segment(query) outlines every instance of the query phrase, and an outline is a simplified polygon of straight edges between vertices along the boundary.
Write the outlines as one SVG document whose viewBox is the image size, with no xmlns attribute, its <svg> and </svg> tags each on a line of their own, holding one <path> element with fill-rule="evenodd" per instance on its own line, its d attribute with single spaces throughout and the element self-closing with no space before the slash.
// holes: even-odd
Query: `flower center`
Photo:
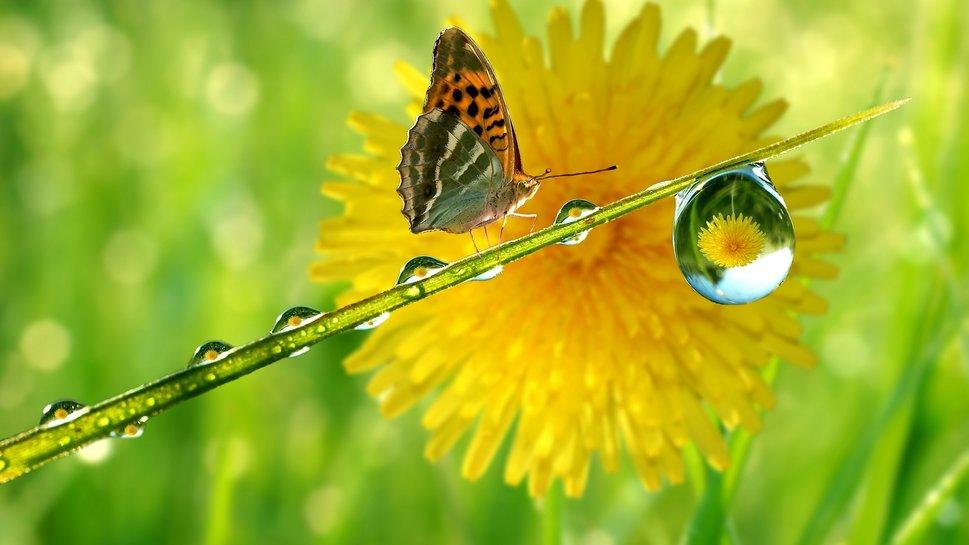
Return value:
<svg viewBox="0 0 969 545">
<path fill-rule="evenodd" d="M 742 214 L 735 215 L 731 214 L 725 217 L 721 214 L 717 214 L 707 222 L 698 235 L 698 246 L 702 254 L 717 266 L 727 268 L 738 267 L 750 264 L 760 256 L 766 244 L 766 235 L 761 231 L 760 227 L 753 219 Z"/>
</svg>

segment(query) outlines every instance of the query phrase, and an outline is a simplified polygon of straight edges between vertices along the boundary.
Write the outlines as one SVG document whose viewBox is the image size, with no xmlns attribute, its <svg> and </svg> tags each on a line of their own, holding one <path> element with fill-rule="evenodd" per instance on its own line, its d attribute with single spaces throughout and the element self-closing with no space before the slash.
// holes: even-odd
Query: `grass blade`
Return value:
<svg viewBox="0 0 969 545">
<path fill-rule="evenodd" d="M 956 461 L 935 486 L 926 493 L 922 501 L 907 518 L 890 541 L 891 545 L 916 545 L 923 542 L 923 538 L 930 529 L 945 502 L 951 497 L 961 484 L 969 478 L 969 451 L 965 451 Z"/>
<path fill-rule="evenodd" d="M 832 193 L 831 198 L 821 218 L 822 225 L 826 228 L 832 228 L 841 213 L 846 198 L 853 181 L 870 132 L 871 124 L 864 124 L 852 135 L 842 157 L 841 163 L 832 184 Z M 876 88 L 871 102 L 872 106 L 879 104 L 883 99 L 884 89 L 887 79 L 887 70 Z"/>
<path fill-rule="evenodd" d="M 903 414 L 911 399 L 918 392 L 927 371 L 936 360 L 953 333 L 952 307 L 948 284 L 937 278 L 925 278 L 915 272 L 909 285 L 917 285 L 914 281 L 916 277 L 929 285 L 927 294 L 912 294 L 921 304 L 920 310 L 915 317 L 916 329 L 906 343 L 909 352 L 903 361 L 909 362 L 900 375 L 891 394 L 876 419 L 861 436 L 853 448 L 830 479 L 824 495 L 814 510 L 797 543 L 801 545 L 818 545 L 823 543 L 834 524 L 845 511 L 863 476 L 866 466 L 879 439 L 894 420 Z"/>
</svg>

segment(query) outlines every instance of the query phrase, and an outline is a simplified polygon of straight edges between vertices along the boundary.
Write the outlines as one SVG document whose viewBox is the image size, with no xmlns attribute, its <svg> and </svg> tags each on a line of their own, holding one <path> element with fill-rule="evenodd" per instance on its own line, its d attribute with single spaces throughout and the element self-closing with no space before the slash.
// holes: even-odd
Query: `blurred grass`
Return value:
<svg viewBox="0 0 969 545">
<path fill-rule="evenodd" d="M 343 124 L 348 110 L 365 108 L 406 122 L 390 65 L 398 57 L 425 67 L 444 16 L 456 13 L 476 27 L 487 26 L 486 3 L 294 0 L 278 3 L 195 1 L 57 1 L 0 5 L 0 431 L 11 433 L 34 423 L 43 405 L 58 396 L 95 400 L 183 365 L 196 345 L 213 337 L 239 343 L 267 330 L 278 311 L 295 303 L 327 308 L 336 288 L 311 285 L 306 276 L 318 219 L 337 210 L 317 194 L 327 154 L 357 148 L 358 140 Z M 969 331 L 964 298 L 969 270 L 969 117 L 965 85 L 969 78 L 969 12 L 959 0 L 881 3 L 796 0 L 792 2 L 725 1 L 663 4 L 665 40 L 683 25 L 725 33 L 735 42 L 720 79 L 729 83 L 760 75 L 767 97 L 785 96 L 793 107 L 775 130 L 785 134 L 865 105 L 887 65 L 886 97 L 914 96 L 906 110 L 871 127 L 838 223 L 849 238 L 838 280 L 815 284 L 832 304 L 827 316 L 806 321 L 808 343 L 822 355 L 818 369 L 810 372 L 779 365 L 777 407 L 765 415 L 765 432 L 753 439 L 743 471 L 723 477 L 732 494 L 725 533 L 734 544 L 795 543 L 827 492 L 842 484 L 848 496 L 819 532 L 819 543 L 881 543 L 896 535 L 969 445 Z M 532 543 L 541 538 L 542 516 L 522 490 L 507 488 L 494 468 L 476 485 L 461 480 L 454 456 L 430 466 L 421 456 L 424 433 L 414 412 L 388 424 L 363 392 L 363 378 L 347 378 L 338 363 L 363 337 L 355 333 L 151 421 L 143 439 L 112 444 L 106 459 L 69 459 L 0 489 L 0 543 L 259 543 L 263 542 Z M 648 495 L 626 467 L 611 477 L 594 468 L 586 497 L 562 504 L 562 538 L 571 544 L 677 543 L 705 492 L 684 485 Z M 963 479 L 920 523 L 921 544 L 969 542 L 969 488 Z M 834 477 L 901 382 L 922 373 L 887 432 L 880 431 L 853 484 Z M 847 137 L 836 137 L 803 150 L 817 181 L 836 180 Z M 541 33 L 551 2 L 530 2 L 518 8 L 527 31 Z M 933 293 L 952 295 L 938 328 L 920 318 Z M 638 8 L 638 3 L 610 2 L 607 9 L 610 37 Z M 929 354 L 923 342 L 947 332 Z"/>
</svg>

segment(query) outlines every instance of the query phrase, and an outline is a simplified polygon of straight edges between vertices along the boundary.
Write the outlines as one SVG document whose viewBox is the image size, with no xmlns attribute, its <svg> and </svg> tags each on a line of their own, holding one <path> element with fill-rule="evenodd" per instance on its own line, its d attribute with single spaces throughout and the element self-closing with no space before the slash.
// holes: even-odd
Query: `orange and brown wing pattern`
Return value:
<svg viewBox="0 0 969 545">
<path fill-rule="evenodd" d="M 431 84 L 427 92 L 424 107 L 425 113 L 437 108 L 459 119 L 481 137 L 496 153 L 503 167 L 507 180 L 528 177 L 522 170 L 517 141 L 509 113 L 493 70 L 483 53 L 468 35 L 454 26 L 443 31 L 436 42 L 434 50 L 434 63 Z"/>
</svg>

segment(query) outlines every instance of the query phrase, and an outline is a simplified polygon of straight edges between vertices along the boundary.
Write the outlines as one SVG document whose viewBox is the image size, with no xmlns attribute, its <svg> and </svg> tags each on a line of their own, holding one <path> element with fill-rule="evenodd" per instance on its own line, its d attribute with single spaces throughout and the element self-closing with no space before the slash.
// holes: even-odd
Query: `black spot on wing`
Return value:
<svg viewBox="0 0 969 545">
<path fill-rule="evenodd" d="M 493 143 L 496 140 L 503 140 L 507 137 L 507 133 L 502 133 L 504 134 L 491 136 L 489 138 L 489 143 Z"/>
<path fill-rule="evenodd" d="M 489 108 L 484 108 L 483 115 L 484 119 L 487 119 L 499 113 L 500 108 L 496 104 L 496 106 Z"/>
<path fill-rule="evenodd" d="M 477 88 L 473 85 L 469 85 L 465 88 L 465 92 L 473 99 L 477 97 L 479 93 Z"/>
<path fill-rule="evenodd" d="M 498 119 L 486 127 L 486 129 L 490 131 L 492 128 L 499 127 L 504 127 L 505 123 L 505 119 Z"/>
<path fill-rule="evenodd" d="M 477 116 L 479 110 L 478 106 L 474 100 L 473 99 L 467 109 L 467 114 L 468 112 L 469 116 L 473 117 Z"/>
<path fill-rule="evenodd" d="M 460 113 L 456 106 L 452 105 L 451 105 L 447 107 L 446 112 L 449 114 L 453 116 L 459 117 Z"/>
<path fill-rule="evenodd" d="M 480 136 L 482 135 L 483 131 L 482 127 L 479 125 L 475 125 L 473 129 L 477 135 L 478 134 Z"/>
<path fill-rule="evenodd" d="M 454 89 L 452 93 L 452 98 L 455 102 L 459 102 L 463 99 L 463 94 L 461 90 L 459 89 Z"/>
</svg>

